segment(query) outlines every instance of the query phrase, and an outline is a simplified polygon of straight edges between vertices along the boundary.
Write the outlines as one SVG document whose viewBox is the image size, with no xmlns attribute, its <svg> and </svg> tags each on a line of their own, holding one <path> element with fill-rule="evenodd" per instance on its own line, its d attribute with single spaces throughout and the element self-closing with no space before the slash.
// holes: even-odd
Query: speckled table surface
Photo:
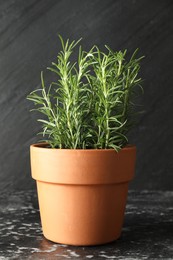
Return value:
<svg viewBox="0 0 173 260">
<path fill-rule="evenodd" d="M 22 191 L 11 194 L 7 193 L 0 194 L 0 260 L 7 259 L 51 259 L 49 260 L 58 259 L 123 259 L 127 260 L 138 259 L 173 259 L 173 192 L 145 191 L 140 192 L 130 191 L 128 196 L 128 200 L 126 210 L 124 226 L 121 237 L 116 241 L 107 245 L 87 247 L 78 247 L 62 245 L 53 243 L 47 240 L 43 237 L 40 225 L 40 221 L 36 191 Z"/>
</svg>

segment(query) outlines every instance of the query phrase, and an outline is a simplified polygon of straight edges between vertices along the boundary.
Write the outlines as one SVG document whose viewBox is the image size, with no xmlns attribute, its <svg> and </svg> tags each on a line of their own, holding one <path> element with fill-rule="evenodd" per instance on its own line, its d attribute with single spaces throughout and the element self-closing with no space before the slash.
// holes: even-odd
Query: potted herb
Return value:
<svg viewBox="0 0 173 260">
<path fill-rule="evenodd" d="M 42 88 L 32 92 L 26 97 L 36 105 L 35 109 L 44 116 L 37 120 L 42 123 L 42 135 L 44 140 L 39 143 L 31 145 L 31 164 L 32 176 L 37 182 L 38 197 L 43 231 L 44 236 L 48 239 L 55 242 L 74 245 L 93 245 L 106 243 L 117 239 L 121 234 L 129 182 L 134 175 L 136 152 L 136 146 L 128 144 L 127 133 L 133 124 L 135 112 L 133 100 L 134 94 L 141 81 L 138 75 L 140 67 L 139 63 L 142 57 L 136 59 L 136 50 L 128 62 L 126 59 L 126 51 L 115 52 L 105 45 L 107 51 L 103 52 L 95 45 L 89 52 L 83 51 L 81 45 L 79 48 L 77 61 L 73 62 L 71 58 L 75 47 L 80 41 L 65 42 L 60 35 L 62 50 L 58 53 L 57 60 L 48 69 L 57 75 L 57 80 L 46 87 L 42 73 L 41 78 Z"/>
</svg>

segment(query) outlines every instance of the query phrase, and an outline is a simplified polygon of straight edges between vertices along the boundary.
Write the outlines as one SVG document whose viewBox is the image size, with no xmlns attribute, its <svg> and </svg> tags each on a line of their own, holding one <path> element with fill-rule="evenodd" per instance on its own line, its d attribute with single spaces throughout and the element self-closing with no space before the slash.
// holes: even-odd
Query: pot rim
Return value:
<svg viewBox="0 0 173 260">
<path fill-rule="evenodd" d="M 105 184 L 121 183 L 130 181 L 134 175 L 134 170 L 136 154 L 136 146 L 129 145 L 123 148 L 118 152 L 113 149 L 89 149 L 91 150 L 83 149 L 59 149 L 43 148 L 48 144 L 44 143 L 37 144 L 30 145 L 31 158 L 32 177 L 39 181 L 43 181 L 48 183 L 69 184 L 82 185 Z"/>
<path fill-rule="evenodd" d="M 82 152 L 106 152 L 115 151 L 115 152 L 117 151 L 112 148 L 108 149 L 76 149 L 62 148 L 64 149 L 59 148 L 55 148 L 47 147 L 49 144 L 45 142 L 40 142 L 42 143 L 35 143 L 30 145 L 30 147 L 33 147 L 35 149 L 41 149 L 55 151 L 71 151 L 76 152 L 74 151 L 79 152 L 79 151 Z M 131 144 L 127 144 L 126 146 L 121 148 L 119 152 L 122 150 L 130 150 L 136 148 L 136 145 Z"/>
</svg>

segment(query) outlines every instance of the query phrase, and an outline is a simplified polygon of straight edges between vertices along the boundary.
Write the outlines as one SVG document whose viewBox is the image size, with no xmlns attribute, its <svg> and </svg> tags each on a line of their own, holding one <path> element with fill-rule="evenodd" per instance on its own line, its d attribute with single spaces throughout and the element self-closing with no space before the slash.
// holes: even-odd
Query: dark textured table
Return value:
<svg viewBox="0 0 173 260">
<path fill-rule="evenodd" d="M 7 259 L 55 259 L 123 259 L 127 260 L 138 259 L 173 259 L 173 192 L 160 192 L 144 191 L 140 192 L 130 191 L 127 205 L 124 226 L 121 238 L 114 242 L 106 245 L 87 247 L 78 247 L 56 244 L 49 241 L 44 238 L 40 227 L 40 220 L 37 201 L 37 196 L 35 191 L 24 192 L 6 193 L 0 194 L 0 260 Z"/>
</svg>

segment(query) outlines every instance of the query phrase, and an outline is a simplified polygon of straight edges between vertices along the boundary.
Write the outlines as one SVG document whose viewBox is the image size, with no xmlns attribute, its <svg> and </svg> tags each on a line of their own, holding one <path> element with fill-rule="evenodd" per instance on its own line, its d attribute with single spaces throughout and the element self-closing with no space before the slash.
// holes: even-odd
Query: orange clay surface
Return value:
<svg viewBox="0 0 173 260">
<path fill-rule="evenodd" d="M 123 223 L 125 209 L 128 189 L 128 182 L 133 178 L 134 174 L 136 154 L 136 150 L 135 146 L 128 146 L 124 148 L 118 153 L 112 149 L 108 150 L 86 150 L 56 149 L 46 148 L 46 144 L 36 144 L 31 146 L 31 163 L 32 177 L 37 180 L 37 187 L 40 211 L 43 233 L 46 238 L 54 242 L 73 245 L 94 245 L 107 243 L 116 239 L 120 236 Z"/>
</svg>

